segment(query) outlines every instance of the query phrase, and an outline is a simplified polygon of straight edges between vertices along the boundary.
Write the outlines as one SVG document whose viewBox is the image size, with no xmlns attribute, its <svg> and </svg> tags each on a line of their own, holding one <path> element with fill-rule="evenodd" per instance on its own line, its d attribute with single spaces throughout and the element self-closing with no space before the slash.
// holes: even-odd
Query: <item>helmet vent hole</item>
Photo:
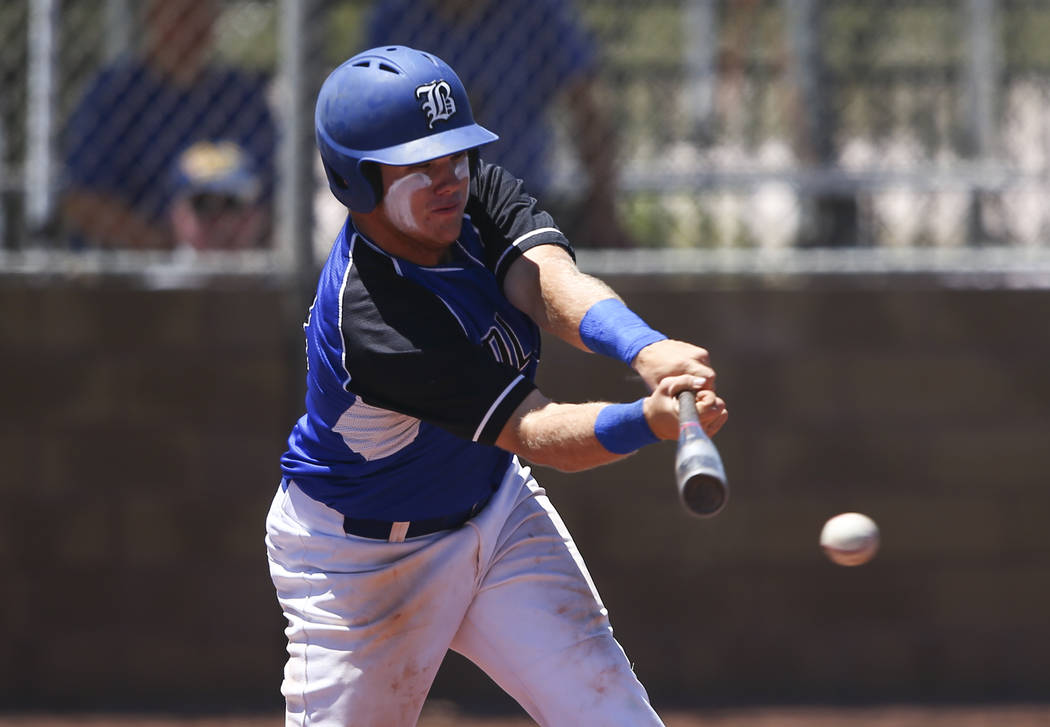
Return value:
<svg viewBox="0 0 1050 727">
<path fill-rule="evenodd" d="M 388 72 L 396 74 L 398 73 L 397 69 L 391 66 L 381 62 L 378 66 L 379 69 Z"/>
</svg>

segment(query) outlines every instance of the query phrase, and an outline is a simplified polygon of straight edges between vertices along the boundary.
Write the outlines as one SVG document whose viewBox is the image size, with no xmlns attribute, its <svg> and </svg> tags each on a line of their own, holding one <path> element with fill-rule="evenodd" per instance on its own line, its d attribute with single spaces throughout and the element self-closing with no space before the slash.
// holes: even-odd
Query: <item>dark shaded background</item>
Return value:
<svg viewBox="0 0 1050 727">
<path fill-rule="evenodd" d="M 572 476 L 543 469 L 537 472 L 574 534 L 606 602 L 618 637 L 658 706 L 706 707 L 761 704 L 1044 701 L 1050 692 L 1050 551 L 1046 534 L 1050 456 L 1050 294 L 1044 291 L 945 287 L 923 277 L 790 279 L 623 276 L 606 278 L 656 329 L 710 347 L 732 418 L 718 439 L 733 489 L 729 508 L 714 520 L 693 520 L 677 504 L 672 475 L 673 443 L 651 446 L 623 463 Z M 277 460 L 300 405 L 301 308 L 272 280 L 244 278 L 195 290 L 145 290 L 133 280 L 44 282 L 12 277 L 0 282 L 0 358 L 4 372 L 0 454 L 5 467 L 0 514 L 0 566 L 4 574 L 0 639 L 0 709 L 279 710 L 284 624 L 269 582 L 262 539 L 264 514 L 279 478 Z M 540 381 L 549 394 L 567 400 L 636 398 L 643 387 L 623 366 L 549 340 Z M 816 543 L 825 519 L 846 510 L 866 512 L 881 525 L 884 546 L 873 563 L 852 570 L 828 563 Z M 451 656 L 435 683 L 433 699 L 498 710 L 514 707 L 475 667 Z"/>
</svg>

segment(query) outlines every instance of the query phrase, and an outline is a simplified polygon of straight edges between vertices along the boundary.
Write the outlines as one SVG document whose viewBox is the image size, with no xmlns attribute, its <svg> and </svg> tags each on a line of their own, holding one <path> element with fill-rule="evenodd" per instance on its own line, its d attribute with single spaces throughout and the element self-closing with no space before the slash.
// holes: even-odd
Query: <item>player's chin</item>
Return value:
<svg viewBox="0 0 1050 727">
<path fill-rule="evenodd" d="M 434 238 L 443 242 L 450 243 L 455 242 L 459 237 L 462 227 L 462 211 L 452 211 L 448 212 L 438 211 L 430 213 L 428 228 L 431 232 Z"/>
</svg>

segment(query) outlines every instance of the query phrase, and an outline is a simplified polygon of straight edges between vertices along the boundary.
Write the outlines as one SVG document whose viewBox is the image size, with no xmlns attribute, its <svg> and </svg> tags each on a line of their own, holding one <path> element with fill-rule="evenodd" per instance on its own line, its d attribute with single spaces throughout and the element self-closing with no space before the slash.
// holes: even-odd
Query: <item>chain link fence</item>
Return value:
<svg viewBox="0 0 1050 727">
<path fill-rule="evenodd" d="M 101 260 L 100 268 L 122 265 L 119 253 L 202 266 L 215 257 L 252 270 L 260 258 L 307 269 L 324 253 L 345 213 L 328 195 L 311 142 L 313 98 L 326 73 L 341 61 L 369 45 L 400 43 L 429 49 L 451 63 L 465 80 L 478 120 L 502 136 L 485 154 L 521 175 L 581 249 L 710 251 L 728 259 L 822 251 L 888 251 L 894 260 L 951 250 L 1005 249 L 1007 260 L 1045 260 L 1050 220 L 1050 2 L 1039 0 L 916 0 L 878 4 L 855 0 L 576 0 L 491 0 L 8 0 L 0 6 L 0 267 L 51 266 L 56 259 Z"/>
</svg>

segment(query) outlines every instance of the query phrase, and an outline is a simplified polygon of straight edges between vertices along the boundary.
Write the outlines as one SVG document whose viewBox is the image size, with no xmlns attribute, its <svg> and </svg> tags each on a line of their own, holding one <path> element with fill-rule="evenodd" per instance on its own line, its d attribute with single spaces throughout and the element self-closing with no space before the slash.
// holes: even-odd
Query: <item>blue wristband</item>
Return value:
<svg viewBox="0 0 1050 727">
<path fill-rule="evenodd" d="M 666 340 L 666 336 L 652 329 L 620 300 L 612 298 L 600 301 L 591 306 L 581 320 L 579 327 L 579 334 L 582 341 L 590 350 L 620 360 L 629 366 L 642 348 L 657 341 Z"/>
<path fill-rule="evenodd" d="M 628 454 L 644 446 L 659 441 L 658 437 L 653 433 L 644 415 L 644 398 L 628 404 L 608 404 L 599 411 L 594 427 L 595 436 L 608 451 L 617 454 Z"/>
</svg>

